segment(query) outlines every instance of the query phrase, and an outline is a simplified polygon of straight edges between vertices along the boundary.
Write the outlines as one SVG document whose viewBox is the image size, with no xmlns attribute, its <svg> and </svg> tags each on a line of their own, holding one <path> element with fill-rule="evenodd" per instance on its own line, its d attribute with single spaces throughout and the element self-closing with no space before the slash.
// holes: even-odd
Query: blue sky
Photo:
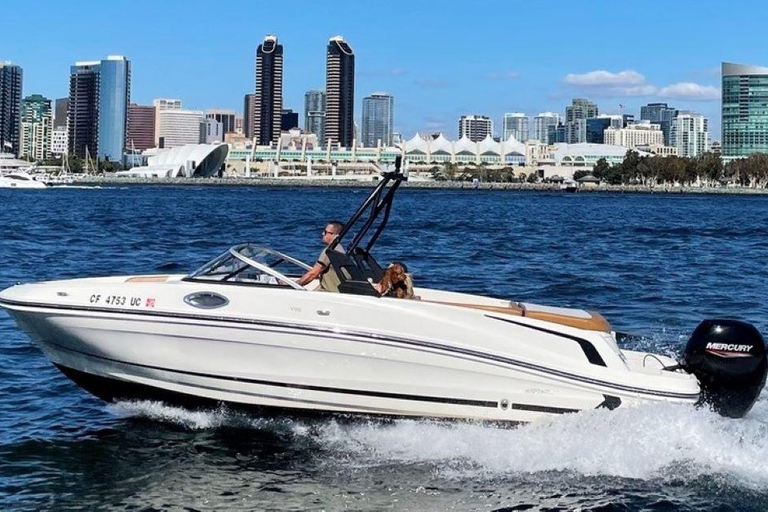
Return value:
<svg viewBox="0 0 768 512">
<path fill-rule="evenodd" d="M 639 106 L 651 101 L 665 101 L 676 108 L 697 110 L 709 117 L 714 140 L 720 137 L 720 62 L 727 61 L 768 66 L 768 32 L 765 27 L 768 4 L 756 1 L 722 2 L 635 1 L 532 2 L 380 1 L 293 2 L 165 0 L 102 1 L 3 0 L 0 60 L 9 60 L 24 67 L 24 94 L 40 93 L 52 98 L 67 96 L 69 66 L 78 60 L 101 59 L 112 53 L 126 55 L 132 62 L 132 101 L 146 105 L 158 97 L 181 98 L 185 107 L 199 109 L 218 107 L 242 110 L 243 95 L 253 90 L 255 48 L 266 34 L 276 34 L 284 47 L 284 107 L 302 111 L 304 91 L 325 86 L 325 47 L 330 36 L 342 34 L 356 52 L 356 119 L 360 118 L 362 97 L 379 90 L 395 95 L 395 129 L 408 137 L 417 131 L 442 131 L 455 138 L 459 115 L 476 113 L 492 116 L 498 133 L 503 112 L 522 111 L 531 116 L 544 111 L 562 112 L 573 96 L 596 100 L 602 113 L 618 113 L 621 103 L 625 113 L 639 114 Z"/>
</svg>

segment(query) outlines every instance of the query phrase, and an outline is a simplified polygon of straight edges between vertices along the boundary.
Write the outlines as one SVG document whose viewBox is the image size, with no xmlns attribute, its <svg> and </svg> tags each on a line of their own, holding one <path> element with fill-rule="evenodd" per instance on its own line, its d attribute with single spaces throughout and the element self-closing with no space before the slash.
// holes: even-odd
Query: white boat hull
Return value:
<svg viewBox="0 0 768 512">
<path fill-rule="evenodd" d="M 510 422 L 528 422 L 555 415 L 600 407 L 616 408 L 651 401 L 696 402 L 699 397 L 698 382 L 689 374 L 642 367 L 642 354 L 621 353 L 610 334 L 561 326 L 557 333 L 546 322 L 429 302 L 276 289 L 177 282 L 138 285 L 126 277 L 76 280 L 14 287 L 0 294 L 0 302 L 61 370 L 89 391 L 105 399 L 155 398 L 179 403 L 208 405 L 220 402 L 240 406 L 288 411 L 298 414 L 335 413 L 403 417 L 420 417 Z M 228 296 L 228 306 L 205 312 L 183 303 L 189 293 L 212 290 Z M 437 298 L 483 298 L 421 289 L 420 294 Z"/>
</svg>

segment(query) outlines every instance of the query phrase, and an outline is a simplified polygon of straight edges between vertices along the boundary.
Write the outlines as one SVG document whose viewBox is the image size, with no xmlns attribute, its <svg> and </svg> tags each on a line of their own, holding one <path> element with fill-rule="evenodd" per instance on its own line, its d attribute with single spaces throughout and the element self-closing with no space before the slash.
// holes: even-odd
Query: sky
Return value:
<svg viewBox="0 0 768 512">
<path fill-rule="evenodd" d="M 69 68 L 75 61 L 103 59 L 108 55 L 126 55 L 132 64 L 131 101 L 148 105 L 156 98 L 181 98 L 185 109 L 230 108 L 242 114 L 244 94 L 254 91 L 254 52 L 266 34 L 275 34 L 284 48 L 284 107 L 299 111 L 303 122 L 303 92 L 325 86 L 325 50 L 329 37 L 342 34 L 356 53 L 355 119 L 360 124 L 362 98 L 380 90 L 395 96 L 395 130 L 407 138 L 418 132 L 443 132 L 450 138 L 457 137 L 459 117 L 464 114 L 490 115 L 498 136 L 504 112 L 523 112 L 532 117 L 547 110 L 563 114 L 572 98 L 583 97 L 596 101 L 602 114 L 630 113 L 639 118 L 640 105 L 661 101 L 680 109 L 697 111 L 708 117 L 713 141 L 720 138 L 720 66 L 722 61 L 768 66 L 767 3 L 749 0 L 734 2 L 696 1 L 504 1 L 348 1 L 296 0 L 292 2 L 167 0 L 80 0 L 71 3 L 58 0 L 1 0 L 0 60 L 11 61 L 24 69 L 24 95 L 39 93 L 53 99 L 68 96 Z"/>
</svg>

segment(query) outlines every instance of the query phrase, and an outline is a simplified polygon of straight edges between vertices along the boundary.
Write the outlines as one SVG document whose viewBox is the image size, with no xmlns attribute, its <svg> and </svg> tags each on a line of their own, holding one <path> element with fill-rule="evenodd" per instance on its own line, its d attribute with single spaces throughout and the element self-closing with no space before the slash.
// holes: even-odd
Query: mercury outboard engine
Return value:
<svg viewBox="0 0 768 512">
<path fill-rule="evenodd" d="M 682 364 L 683 368 L 697 377 L 700 383 L 702 394 L 702 401 L 724 416 L 735 418 L 744 416 L 752 407 L 765 384 L 768 365 L 764 340 L 758 330 L 750 324 L 741 321 L 726 319 L 703 320 L 693 332 L 684 351 Z"/>
</svg>

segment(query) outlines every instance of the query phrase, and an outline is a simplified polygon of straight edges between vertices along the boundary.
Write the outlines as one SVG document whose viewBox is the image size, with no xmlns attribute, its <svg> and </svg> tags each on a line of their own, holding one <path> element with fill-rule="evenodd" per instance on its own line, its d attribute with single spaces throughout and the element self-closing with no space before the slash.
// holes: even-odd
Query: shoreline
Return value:
<svg viewBox="0 0 768 512">
<path fill-rule="evenodd" d="M 238 178 L 142 178 L 88 177 L 77 181 L 72 185 L 83 186 L 193 186 L 268 187 L 299 188 L 303 187 L 324 188 L 370 188 L 376 182 L 369 180 L 334 179 Z M 689 187 L 626 185 L 613 185 L 603 184 L 598 186 L 579 188 L 578 193 L 687 194 L 754 195 L 768 195 L 768 188 L 730 187 Z M 553 192 L 565 193 L 558 184 L 486 182 L 475 184 L 463 181 L 408 181 L 403 183 L 403 188 L 422 189 L 485 191 L 493 190 L 510 191 Z"/>
</svg>

